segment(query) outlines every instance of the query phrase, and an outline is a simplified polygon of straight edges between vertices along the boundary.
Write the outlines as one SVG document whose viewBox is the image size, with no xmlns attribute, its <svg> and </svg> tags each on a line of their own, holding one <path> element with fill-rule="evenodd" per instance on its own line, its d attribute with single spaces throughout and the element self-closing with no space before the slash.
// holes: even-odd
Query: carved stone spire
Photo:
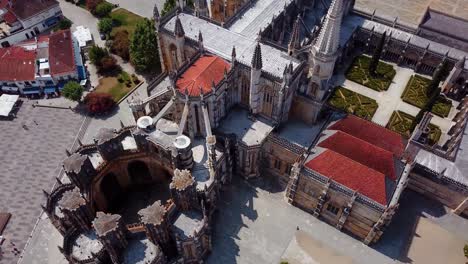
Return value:
<svg viewBox="0 0 468 264">
<path fill-rule="evenodd" d="M 294 51 L 300 48 L 300 17 L 299 14 L 293 26 L 293 30 L 291 36 L 290 41 L 288 45 L 288 52 L 291 56 L 294 52 Z"/>
<path fill-rule="evenodd" d="M 153 10 L 153 17 L 155 20 L 160 18 L 160 14 L 156 4 L 155 3 Z"/>
<path fill-rule="evenodd" d="M 263 65 L 262 60 L 262 56 L 260 42 L 257 42 L 257 44 L 255 48 L 254 54 L 253 55 L 251 64 L 252 68 L 257 69 L 262 69 Z"/>
<path fill-rule="evenodd" d="M 177 15 L 175 23 L 175 27 L 174 34 L 178 37 L 184 37 L 185 35 L 185 34 L 182 24 L 178 15 Z"/>
<path fill-rule="evenodd" d="M 336 53 L 338 48 L 340 37 L 340 31 L 342 19 L 343 9 L 343 0 L 333 0 L 331 5 L 326 16 L 326 19 L 323 26 L 321 30 L 318 38 L 313 48 L 317 52 L 323 54 L 330 55 Z"/>
</svg>

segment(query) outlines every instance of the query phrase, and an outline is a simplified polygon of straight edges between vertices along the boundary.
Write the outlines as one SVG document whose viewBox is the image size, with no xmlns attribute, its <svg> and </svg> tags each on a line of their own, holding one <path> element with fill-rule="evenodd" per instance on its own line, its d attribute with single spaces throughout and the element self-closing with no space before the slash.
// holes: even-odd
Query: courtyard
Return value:
<svg viewBox="0 0 468 264">
<path fill-rule="evenodd" d="M 423 83 L 413 82 L 414 78 L 424 78 L 429 80 L 429 76 L 416 77 L 414 70 L 409 68 L 399 66 L 393 63 L 385 62 L 387 65 L 391 65 L 395 70 L 395 74 L 387 90 L 376 90 L 357 82 L 356 77 L 354 82 L 346 77 L 350 77 L 349 72 L 358 70 L 352 68 L 357 64 L 355 59 L 350 66 L 350 70 L 340 72 L 334 76 L 334 86 L 342 87 L 353 92 L 376 102 L 378 106 L 373 115 L 371 121 L 382 126 L 392 127 L 395 120 L 395 112 L 398 111 L 412 117 L 416 116 L 420 110 L 420 105 L 423 105 L 428 99 L 425 93 L 427 87 Z M 433 133 L 433 138 L 438 144 L 443 145 L 448 138 L 447 134 L 452 125 L 452 120 L 457 112 L 458 102 L 452 101 L 441 96 L 432 111 L 436 113 L 431 120 L 432 128 L 438 128 L 440 132 L 440 136 Z M 394 130 L 406 136 L 409 136 L 408 130 Z"/>
<path fill-rule="evenodd" d="M 33 102 L 23 98 L 24 102 L 19 111 L 16 118 L 10 121 L 0 121 L 0 148 L 3 152 L 0 156 L 0 212 L 10 212 L 12 216 L 3 234 L 6 240 L 2 247 L 0 255 L 0 263 L 16 263 L 20 254 L 15 254 L 14 249 L 22 250 L 26 243 L 41 212 L 41 205 L 45 200 L 42 190 L 50 190 L 55 181 L 54 177 L 58 176 L 61 169 L 61 161 L 66 157 L 65 149 L 70 149 L 77 133 L 83 124 L 84 117 L 67 109 L 32 107 Z"/>
</svg>

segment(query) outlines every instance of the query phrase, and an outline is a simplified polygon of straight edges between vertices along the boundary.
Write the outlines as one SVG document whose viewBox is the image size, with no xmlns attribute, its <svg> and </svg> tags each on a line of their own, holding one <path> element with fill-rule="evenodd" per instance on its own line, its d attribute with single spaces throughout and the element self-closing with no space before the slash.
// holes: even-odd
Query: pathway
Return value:
<svg viewBox="0 0 468 264">
<path fill-rule="evenodd" d="M 415 75 L 414 70 L 397 66 L 393 64 L 396 70 L 396 74 L 391 85 L 387 91 L 378 92 L 369 88 L 347 79 L 342 72 L 335 77 L 334 85 L 345 87 L 345 88 L 376 100 L 379 106 L 372 119 L 373 122 L 383 126 L 386 126 L 389 121 L 391 116 L 394 111 L 399 110 L 409 114 L 413 116 L 417 115 L 420 109 L 419 108 L 405 102 L 401 99 L 401 95 L 406 87 L 406 86 L 412 75 Z M 431 121 L 431 123 L 437 126 L 441 129 L 443 134 L 447 133 L 452 125 L 452 121 L 448 118 L 444 118 L 434 115 Z M 445 142 L 445 137 L 441 137 L 441 143 Z M 454 116 L 454 108 L 452 108 L 451 116 Z"/>
<path fill-rule="evenodd" d="M 100 39 L 99 31 L 97 27 L 98 19 L 85 9 L 63 0 L 60 0 L 59 2 L 62 10 L 63 15 L 69 19 L 73 22 L 72 29 L 73 32 L 77 26 L 83 26 L 90 29 L 91 33 L 96 44 L 103 47 L 105 45 L 104 41 Z"/>
</svg>

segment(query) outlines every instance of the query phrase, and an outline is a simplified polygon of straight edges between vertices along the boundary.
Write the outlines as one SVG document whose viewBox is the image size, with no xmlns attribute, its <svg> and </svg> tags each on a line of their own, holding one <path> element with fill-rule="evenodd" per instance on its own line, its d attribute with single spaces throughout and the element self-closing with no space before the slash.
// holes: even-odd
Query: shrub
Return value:
<svg viewBox="0 0 468 264">
<path fill-rule="evenodd" d="M 113 25 L 113 20 L 110 18 L 102 18 L 98 23 L 98 27 L 99 31 L 103 33 L 108 34 L 112 31 Z"/>
<path fill-rule="evenodd" d="M 80 101 L 83 93 L 84 92 L 84 88 L 78 83 L 74 81 L 69 81 L 68 84 L 67 82 L 61 92 L 64 97 L 73 101 Z"/>
<path fill-rule="evenodd" d="M 103 2 L 103 0 L 86 0 L 86 8 L 92 13 L 94 13 L 96 8 L 99 4 Z"/>
<path fill-rule="evenodd" d="M 176 7 L 176 0 L 166 0 L 163 6 L 163 8 L 161 12 L 161 16 L 164 16 L 166 14 L 174 8 Z"/>
<path fill-rule="evenodd" d="M 156 34 L 154 30 L 154 22 L 149 20 L 145 18 L 144 20 L 138 22 L 131 40 L 130 47 L 130 56 L 132 64 L 134 65 L 137 71 L 143 71 L 148 72 L 159 69 L 159 58 Z"/>
<path fill-rule="evenodd" d="M 101 60 L 106 56 L 108 56 L 108 50 L 95 45 L 91 47 L 89 51 L 89 57 L 91 62 L 98 67 L 102 66 L 101 65 Z"/>
<path fill-rule="evenodd" d="M 100 64 L 99 71 L 103 73 L 109 73 L 113 72 L 118 69 L 117 65 L 117 62 L 115 58 L 109 55 L 107 55 L 101 59 Z"/>
<path fill-rule="evenodd" d="M 96 114 L 102 114 L 107 112 L 111 110 L 115 105 L 116 104 L 111 95 L 106 93 L 101 93 L 91 92 L 93 93 L 89 93 L 84 99 L 84 102 L 86 106 L 89 113 Z"/>
<path fill-rule="evenodd" d="M 94 11 L 94 14 L 98 17 L 105 17 L 109 15 L 114 7 L 113 4 L 112 4 L 108 2 L 100 2 L 96 7 Z"/>
<path fill-rule="evenodd" d="M 124 30 L 119 30 L 114 36 L 114 38 L 111 47 L 111 52 L 115 53 L 123 59 L 125 60 L 129 60 L 129 50 L 130 44 L 129 35 L 128 31 Z"/>
<path fill-rule="evenodd" d="M 63 19 L 59 21 L 57 25 L 57 29 L 62 30 L 69 29 L 72 25 L 72 21 L 68 20 L 70 19 L 64 18 Z"/>
</svg>

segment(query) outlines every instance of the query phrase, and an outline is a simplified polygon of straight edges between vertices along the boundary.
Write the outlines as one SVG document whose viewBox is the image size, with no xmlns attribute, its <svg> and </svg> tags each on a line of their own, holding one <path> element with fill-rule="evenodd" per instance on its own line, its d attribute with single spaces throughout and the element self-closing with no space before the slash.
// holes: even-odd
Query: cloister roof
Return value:
<svg viewBox="0 0 468 264">
<path fill-rule="evenodd" d="M 386 190 L 385 175 L 377 171 L 336 152 L 330 150 L 326 150 L 305 164 L 307 167 L 345 186 L 362 194 L 383 205 L 387 204 Z"/>
</svg>

